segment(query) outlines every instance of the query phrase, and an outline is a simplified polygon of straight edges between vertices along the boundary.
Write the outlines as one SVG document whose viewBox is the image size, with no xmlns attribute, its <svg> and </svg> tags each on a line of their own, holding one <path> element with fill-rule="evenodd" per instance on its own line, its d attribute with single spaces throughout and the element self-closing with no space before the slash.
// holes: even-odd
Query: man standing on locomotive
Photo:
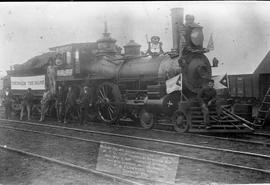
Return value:
<svg viewBox="0 0 270 185">
<path fill-rule="evenodd" d="M 58 122 L 62 122 L 62 114 L 65 101 L 65 93 L 63 87 L 60 85 L 59 85 L 56 92 L 55 98 L 56 102 L 55 100 L 55 105 L 57 116 L 57 118 Z"/>
<path fill-rule="evenodd" d="M 27 109 L 27 112 L 28 120 L 31 120 L 31 111 L 33 100 L 33 95 L 31 91 L 31 88 L 28 88 L 27 92 L 23 95 L 23 99 L 21 105 L 20 121 L 21 120 L 23 119 L 24 110 Z"/>
<path fill-rule="evenodd" d="M 80 124 L 84 124 L 87 120 L 88 113 L 89 109 L 92 105 L 92 98 L 89 92 L 89 90 L 87 86 L 84 86 L 83 90 L 80 95 L 79 99 L 80 105 Z"/>
<path fill-rule="evenodd" d="M 55 94 L 56 90 L 56 74 L 57 68 L 54 64 L 54 62 L 52 58 L 51 58 L 49 60 L 48 59 L 49 65 L 47 69 L 47 75 L 49 80 L 50 90 L 53 95 Z"/>
<path fill-rule="evenodd" d="M 215 89 L 213 88 L 214 86 L 214 80 L 210 79 L 212 80 L 209 80 L 208 85 L 207 87 L 202 88 L 198 94 L 198 98 L 201 106 L 204 119 L 204 123 L 206 127 L 206 129 L 209 129 L 211 126 L 209 122 L 209 107 L 214 106 L 216 106 L 216 110 L 218 115 L 218 117 L 220 117 L 221 111 L 221 107 L 216 103 L 217 97 L 217 93 Z"/>
<path fill-rule="evenodd" d="M 70 114 L 73 110 L 76 104 L 76 97 L 71 86 L 69 86 L 68 89 L 68 91 L 65 102 L 65 110 L 64 123 L 67 123 L 67 116 L 69 112 Z"/>
</svg>

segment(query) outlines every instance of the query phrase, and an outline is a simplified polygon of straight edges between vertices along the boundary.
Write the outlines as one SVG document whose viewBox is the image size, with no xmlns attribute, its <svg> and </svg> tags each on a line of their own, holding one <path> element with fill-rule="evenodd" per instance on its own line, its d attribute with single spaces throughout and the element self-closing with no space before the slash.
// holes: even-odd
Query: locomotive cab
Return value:
<svg viewBox="0 0 270 185">
<path fill-rule="evenodd" d="M 50 51 L 53 51 L 57 53 L 55 59 L 55 63 L 58 67 L 57 74 L 57 81 L 65 81 L 71 79 L 83 77 L 86 73 L 87 75 L 87 70 L 85 70 L 85 66 L 89 65 L 90 62 L 94 60 L 97 49 L 97 44 L 93 42 L 94 43 L 90 42 L 86 43 L 77 43 L 60 46 L 50 48 Z"/>
</svg>

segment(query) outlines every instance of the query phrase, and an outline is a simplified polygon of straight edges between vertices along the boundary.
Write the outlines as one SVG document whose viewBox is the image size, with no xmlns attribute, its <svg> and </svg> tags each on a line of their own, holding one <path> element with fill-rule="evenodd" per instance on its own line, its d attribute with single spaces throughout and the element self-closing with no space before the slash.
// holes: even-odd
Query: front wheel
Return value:
<svg viewBox="0 0 270 185">
<path fill-rule="evenodd" d="M 190 124 L 186 115 L 186 114 L 180 111 L 176 111 L 173 115 L 172 120 L 174 128 L 177 132 L 181 133 L 188 132 L 190 127 Z"/>
</svg>

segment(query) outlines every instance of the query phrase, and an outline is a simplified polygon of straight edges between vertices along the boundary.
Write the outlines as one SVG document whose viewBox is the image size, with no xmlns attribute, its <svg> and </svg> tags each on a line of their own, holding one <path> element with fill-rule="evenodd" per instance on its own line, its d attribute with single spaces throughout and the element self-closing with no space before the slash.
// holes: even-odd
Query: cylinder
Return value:
<svg viewBox="0 0 270 185">
<path fill-rule="evenodd" d="M 183 17 L 184 9 L 182 8 L 174 8 L 172 9 L 171 10 L 171 14 L 172 26 L 172 30 L 173 46 L 173 50 L 179 51 L 180 45 L 181 32 L 180 28 L 183 27 Z"/>
</svg>

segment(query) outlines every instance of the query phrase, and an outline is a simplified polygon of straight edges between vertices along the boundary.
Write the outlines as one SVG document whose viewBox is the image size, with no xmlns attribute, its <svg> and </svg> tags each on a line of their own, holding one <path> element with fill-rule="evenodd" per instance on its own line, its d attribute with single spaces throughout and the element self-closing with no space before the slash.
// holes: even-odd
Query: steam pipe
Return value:
<svg viewBox="0 0 270 185">
<path fill-rule="evenodd" d="M 172 30 L 173 46 L 173 50 L 176 50 L 178 52 L 180 51 L 181 53 L 180 47 L 181 49 L 181 45 L 184 45 L 181 42 L 182 39 L 183 41 L 183 31 L 184 27 L 183 22 L 184 18 L 183 20 L 184 9 L 182 8 L 174 8 L 172 9 L 171 10 L 171 14 L 172 26 Z"/>
</svg>

